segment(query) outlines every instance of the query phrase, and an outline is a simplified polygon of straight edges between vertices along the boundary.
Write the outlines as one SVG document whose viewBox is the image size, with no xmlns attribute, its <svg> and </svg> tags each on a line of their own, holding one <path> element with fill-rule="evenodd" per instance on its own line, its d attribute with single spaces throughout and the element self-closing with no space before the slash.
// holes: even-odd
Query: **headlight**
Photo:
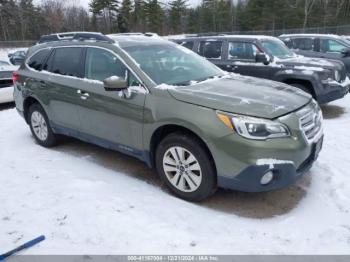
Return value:
<svg viewBox="0 0 350 262">
<path fill-rule="evenodd" d="M 235 130 L 241 136 L 249 139 L 262 140 L 273 138 L 279 138 L 291 136 L 289 130 L 284 124 L 273 121 L 257 118 L 238 115 L 228 115 L 221 113 L 217 113 L 219 118 L 225 125 L 231 129 Z"/>
<path fill-rule="evenodd" d="M 322 81 L 333 80 L 335 80 L 335 75 L 333 71 L 328 69 L 324 69 L 323 71 L 319 72 L 319 75 Z"/>
<path fill-rule="evenodd" d="M 338 82 L 342 81 L 341 80 L 341 74 L 338 70 L 334 70 L 333 72 L 333 70 L 325 69 L 324 71 L 319 74 L 322 81 L 332 80 L 330 81 L 334 80 Z"/>
<path fill-rule="evenodd" d="M 341 80 L 341 75 L 339 71 L 337 70 L 335 70 L 334 75 L 335 73 L 334 77 L 335 75 L 335 80 L 338 82 L 342 81 Z"/>
</svg>

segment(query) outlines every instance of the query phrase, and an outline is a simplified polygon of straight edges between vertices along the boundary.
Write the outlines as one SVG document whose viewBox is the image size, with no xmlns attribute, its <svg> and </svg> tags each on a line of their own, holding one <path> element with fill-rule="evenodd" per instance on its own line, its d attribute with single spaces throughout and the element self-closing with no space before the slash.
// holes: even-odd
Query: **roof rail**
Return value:
<svg viewBox="0 0 350 262">
<path fill-rule="evenodd" d="M 228 34 L 220 33 L 210 32 L 208 33 L 204 33 L 190 34 L 185 36 L 190 37 L 198 37 L 213 36 L 224 36 Z"/>
<path fill-rule="evenodd" d="M 202 37 L 219 36 L 225 36 L 229 34 L 225 33 L 217 33 L 213 32 L 215 33 L 198 33 L 188 34 L 174 35 L 170 35 L 166 37 L 169 39 L 178 39 L 189 38 Z"/>
<path fill-rule="evenodd" d="M 158 34 L 157 33 L 149 32 L 142 33 L 140 32 L 131 32 L 127 33 L 118 33 L 107 35 L 108 36 L 146 36 L 151 37 L 158 36 Z"/>
<path fill-rule="evenodd" d="M 47 35 L 43 35 L 38 42 L 38 44 L 47 43 L 47 42 L 66 41 L 72 40 L 79 41 L 98 41 L 103 42 L 114 43 L 114 40 L 101 33 L 93 32 L 65 32 L 63 33 L 58 33 Z"/>
</svg>

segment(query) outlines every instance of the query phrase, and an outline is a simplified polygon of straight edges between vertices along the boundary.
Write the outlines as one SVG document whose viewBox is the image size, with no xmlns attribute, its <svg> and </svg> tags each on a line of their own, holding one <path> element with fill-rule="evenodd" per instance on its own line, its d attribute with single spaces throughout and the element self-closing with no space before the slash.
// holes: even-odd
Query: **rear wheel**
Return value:
<svg viewBox="0 0 350 262">
<path fill-rule="evenodd" d="M 29 119 L 29 123 L 31 131 L 36 141 L 41 145 L 45 147 L 51 147 L 56 145 L 57 143 L 57 137 L 53 132 L 50 126 L 48 118 L 44 110 L 39 104 L 35 103 L 36 104 L 31 105 L 29 109 L 29 113 L 28 115 Z"/>
<path fill-rule="evenodd" d="M 192 136 L 187 135 L 183 133 L 173 133 L 164 138 L 157 149 L 156 156 L 156 162 L 157 172 L 172 192 L 177 196 L 183 199 L 191 201 L 200 201 L 208 197 L 214 193 L 216 188 L 216 171 L 207 151 L 198 139 Z"/>
</svg>

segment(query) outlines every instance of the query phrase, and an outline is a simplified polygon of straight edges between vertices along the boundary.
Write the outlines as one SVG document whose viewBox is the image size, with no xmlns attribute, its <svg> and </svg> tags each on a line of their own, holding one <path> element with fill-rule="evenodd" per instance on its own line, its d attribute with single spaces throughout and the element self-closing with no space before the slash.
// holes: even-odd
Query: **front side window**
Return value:
<svg viewBox="0 0 350 262">
<path fill-rule="evenodd" d="M 199 46 L 198 51 L 199 55 L 206 57 L 206 58 L 219 59 L 221 58 L 222 49 L 222 45 L 223 45 L 221 41 L 201 41 Z"/>
<path fill-rule="evenodd" d="M 116 76 L 120 77 L 124 79 L 126 78 L 127 70 L 124 64 L 114 55 L 109 51 L 97 48 L 88 48 L 86 53 L 85 72 L 85 78 L 89 79 L 102 81 L 112 76 Z"/>
<path fill-rule="evenodd" d="M 334 40 L 328 39 L 321 39 L 320 42 L 320 51 L 324 53 L 331 52 L 341 53 L 344 49 L 347 49 L 347 47 L 339 42 Z"/>
<path fill-rule="evenodd" d="M 192 81 L 201 81 L 216 76 L 220 76 L 224 75 L 223 71 L 207 60 L 191 51 L 179 45 L 167 42 L 165 43 L 159 43 L 140 45 L 125 46 L 121 43 L 121 47 L 137 62 L 142 70 L 157 84 L 161 84 L 163 83 L 173 85 L 188 85 Z"/>
<path fill-rule="evenodd" d="M 142 85 L 136 77 L 131 73 L 130 72 L 129 70 L 128 73 L 128 86 L 131 87 L 138 87 Z"/>
<path fill-rule="evenodd" d="M 43 69 L 43 63 L 44 63 L 47 56 L 50 52 L 52 50 L 48 49 L 44 49 L 39 51 L 35 54 L 28 60 L 27 65 L 31 68 L 35 70 L 40 71 Z"/>
<path fill-rule="evenodd" d="M 229 42 L 228 53 L 228 55 L 229 59 L 248 60 L 255 60 L 255 57 L 259 50 L 253 43 L 241 42 L 236 41 L 234 42 Z"/>
<path fill-rule="evenodd" d="M 297 38 L 293 40 L 293 49 L 297 49 L 307 51 L 312 51 L 314 48 L 314 39 L 312 38 Z"/>
<path fill-rule="evenodd" d="M 262 40 L 261 43 L 263 47 L 265 52 L 275 57 L 282 59 L 287 58 L 294 57 L 295 55 L 282 41 L 278 40 Z"/>
<path fill-rule="evenodd" d="M 77 77 L 81 77 L 82 73 L 82 48 L 76 47 L 67 47 L 63 48 L 57 48 L 52 58 L 50 57 L 50 61 L 49 65 L 50 69 L 50 72 L 57 74 Z"/>
<path fill-rule="evenodd" d="M 193 49 L 194 43 L 193 41 L 182 41 L 177 43 L 180 44 L 182 46 L 187 48 L 191 50 Z"/>
</svg>

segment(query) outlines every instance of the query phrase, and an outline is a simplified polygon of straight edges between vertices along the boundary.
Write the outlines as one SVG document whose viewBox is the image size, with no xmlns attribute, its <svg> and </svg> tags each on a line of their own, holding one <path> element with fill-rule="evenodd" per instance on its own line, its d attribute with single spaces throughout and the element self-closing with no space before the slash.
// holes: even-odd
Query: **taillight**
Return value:
<svg viewBox="0 0 350 262">
<path fill-rule="evenodd" d="M 19 79 L 19 75 L 17 71 L 14 71 L 12 77 L 12 79 L 14 83 L 18 81 Z"/>
</svg>

